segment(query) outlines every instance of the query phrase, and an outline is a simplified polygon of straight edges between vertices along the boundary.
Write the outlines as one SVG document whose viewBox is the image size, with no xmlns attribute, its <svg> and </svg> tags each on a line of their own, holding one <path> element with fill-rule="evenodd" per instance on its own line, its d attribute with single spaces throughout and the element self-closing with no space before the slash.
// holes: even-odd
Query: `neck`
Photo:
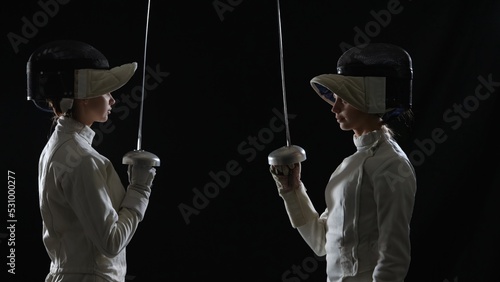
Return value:
<svg viewBox="0 0 500 282">
<path fill-rule="evenodd" d="M 368 124 L 368 125 L 358 129 L 353 129 L 355 136 L 358 137 L 364 134 L 366 134 L 373 131 L 382 129 L 382 122 L 376 122 L 378 123 Z"/>
</svg>

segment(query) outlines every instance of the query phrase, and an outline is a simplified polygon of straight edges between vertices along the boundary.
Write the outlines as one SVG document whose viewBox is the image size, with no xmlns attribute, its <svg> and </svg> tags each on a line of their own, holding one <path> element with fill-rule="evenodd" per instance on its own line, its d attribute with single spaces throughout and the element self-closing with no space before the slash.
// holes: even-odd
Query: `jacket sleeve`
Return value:
<svg viewBox="0 0 500 282">
<path fill-rule="evenodd" d="M 416 188 L 416 179 L 413 167 L 409 161 L 403 158 L 394 158 L 387 161 L 379 167 L 373 177 L 374 191 L 374 196 L 377 207 L 378 226 L 379 230 L 378 247 L 379 258 L 373 274 L 373 282 L 403 282 L 410 266 L 410 222 L 413 210 Z"/>
<path fill-rule="evenodd" d="M 298 229 L 299 232 L 308 245 L 309 245 L 316 255 L 321 256 L 326 255 L 325 247 L 326 237 L 325 225 L 327 212 L 325 211 L 320 217 L 318 214 L 308 196 L 305 187 L 301 182 L 300 188 L 284 193 L 279 190 L 280 194 L 284 201 L 286 210 L 293 227 Z"/>
<path fill-rule="evenodd" d="M 79 220 L 85 231 L 86 235 L 99 250 L 101 252 L 107 256 L 112 257 L 116 256 L 127 246 L 135 232 L 142 216 L 132 209 L 122 208 L 118 211 L 116 211 L 108 193 L 108 189 L 118 189 L 109 185 L 118 185 L 123 189 L 121 182 L 115 183 L 109 183 L 109 175 L 114 169 L 110 166 L 106 168 L 101 164 L 90 156 L 82 157 L 81 163 L 72 173 L 68 173 L 65 178 L 66 184 L 62 187 L 67 187 L 64 192 L 66 198 Z"/>
</svg>

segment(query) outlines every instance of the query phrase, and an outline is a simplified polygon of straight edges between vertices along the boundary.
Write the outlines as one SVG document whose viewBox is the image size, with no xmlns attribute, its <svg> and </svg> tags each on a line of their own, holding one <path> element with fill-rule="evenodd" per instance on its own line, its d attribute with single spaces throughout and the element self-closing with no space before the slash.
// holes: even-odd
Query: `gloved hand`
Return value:
<svg viewBox="0 0 500 282">
<path fill-rule="evenodd" d="M 130 185 L 143 190 L 150 191 L 152 184 L 154 178 L 156 174 L 156 169 L 150 166 L 134 165 L 129 165 L 127 171 Z"/>
<path fill-rule="evenodd" d="M 299 188 L 301 183 L 301 163 L 296 163 L 289 165 L 270 165 L 270 171 L 272 176 L 275 181 L 277 186 L 281 193 L 285 193 Z"/>
<path fill-rule="evenodd" d="M 127 170 L 129 183 L 126 195 L 122 202 L 121 207 L 127 208 L 136 212 L 140 220 L 142 220 L 146 211 L 149 202 L 149 198 L 151 193 L 151 189 L 152 183 L 156 173 L 156 168 L 149 166 L 139 165 L 129 165 Z"/>
</svg>

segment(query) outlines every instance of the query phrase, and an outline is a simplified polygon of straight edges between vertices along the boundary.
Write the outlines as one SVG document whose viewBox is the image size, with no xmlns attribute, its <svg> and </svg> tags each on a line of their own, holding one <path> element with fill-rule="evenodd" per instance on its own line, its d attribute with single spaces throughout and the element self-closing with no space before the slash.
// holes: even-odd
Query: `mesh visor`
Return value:
<svg viewBox="0 0 500 282">
<path fill-rule="evenodd" d="M 384 95 L 385 103 L 385 111 L 392 111 L 396 113 L 400 113 L 412 107 L 412 86 L 413 74 L 412 61 L 410 55 L 402 47 L 387 43 L 371 43 L 353 47 L 346 51 L 339 59 L 337 63 L 337 74 L 345 76 L 380 77 L 386 77 L 386 87 Z"/>
<path fill-rule="evenodd" d="M 135 72 L 137 68 L 137 62 L 125 64 L 112 68 L 111 69 L 106 58 L 102 53 L 92 46 L 82 42 L 70 40 L 58 40 L 46 44 L 37 49 L 30 57 L 26 67 L 27 77 L 27 99 L 33 101 L 37 107 L 43 110 L 47 110 L 49 108 L 46 103 L 47 99 L 57 101 L 67 99 L 81 99 L 92 98 L 112 92 L 118 89 L 128 82 Z M 66 107 L 60 106 L 63 108 L 72 107 L 68 104 Z"/>
<path fill-rule="evenodd" d="M 99 51 L 91 45 L 79 41 L 69 40 L 56 40 L 41 46 L 32 53 L 27 63 L 26 69 L 27 75 L 27 100 L 44 101 L 48 98 L 73 98 L 74 94 L 75 70 L 80 69 L 109 69 L 109 64 L 105 56 Z"/>
<path fill-rule="evenodd" d="M 412 69 L 412 62 L 408 53 L 403 49 L 395 45 L 384 43 L 372 43 L 354 47 L 346 51 L 339 59 L 337 63 L 337 73 L 342 75 L 351 76 L 375 76 L 392 77 L 406 79 L 412 79 L 413 74 Z"/>
</svg>

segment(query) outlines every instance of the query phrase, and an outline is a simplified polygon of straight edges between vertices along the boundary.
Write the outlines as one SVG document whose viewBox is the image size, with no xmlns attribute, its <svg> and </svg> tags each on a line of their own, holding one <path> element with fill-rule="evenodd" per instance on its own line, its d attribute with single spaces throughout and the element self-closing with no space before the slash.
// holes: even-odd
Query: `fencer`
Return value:
<svg viewBox="0 0 500 282">
<path fill-rule="evenodd" d="M 109 159 L 97 151 L 91 144 L 95 133 L 91 127 L 93 123 L 106 122 L 115 102 L 112 93 L 123 86 L 131 79 L 137 68 L 137 63 L 128 63 L 115 67 L 110 67 L 107 59 L 99 50 L 84 42 L 70 40 L 57 40 L 45 44 L 34 51 L 27 62 L 27 84 L 28 99 L 34 102 L 39 108 L 52 111 L 54 125 L 50 137 L 39 157 L 38 172 L 39 206 L 42 220 L 42 239 L 51 262 L 45 281 L 72 282 L 123 282 L 127 271 L 126 250 L 146 212 L 156 170 L 153 166 L 127 165 L 128 183 L 126 189 Z"/>
<path fill-rule="evenodd" d="M 353 131 L 353 141 L 356 150 L 341 163 L 332 173 L 325 189 L 325 200 L 326 208 L 322 211 L 317 211 L 307 193 L 306 187 L 301 179 L 301 162 L 291 165 L 270 165 L 270 171 L 285 205 L 292 226 L 296 229 L 317 256 L 326 256 L 328 282 L 365 282 L 382 281 L 403 282 L 408 271 L 411 258 L 410 225 L 416 193 L 416 178 L 415 171 L 406 154 L 398 144 L 388 123 L 403 122 L 412 116 L 411 105 L 413 72 L 411 58 L 405 50 L 395 45 L 382 43 L 372 43 L 353 47 L 347 51 L 338 59 L 336 72 L 319 75 L 311 79 L 310 83 L 315 92 L 331 106 L 331 110 L 342 131 Z"/>
</svg>

